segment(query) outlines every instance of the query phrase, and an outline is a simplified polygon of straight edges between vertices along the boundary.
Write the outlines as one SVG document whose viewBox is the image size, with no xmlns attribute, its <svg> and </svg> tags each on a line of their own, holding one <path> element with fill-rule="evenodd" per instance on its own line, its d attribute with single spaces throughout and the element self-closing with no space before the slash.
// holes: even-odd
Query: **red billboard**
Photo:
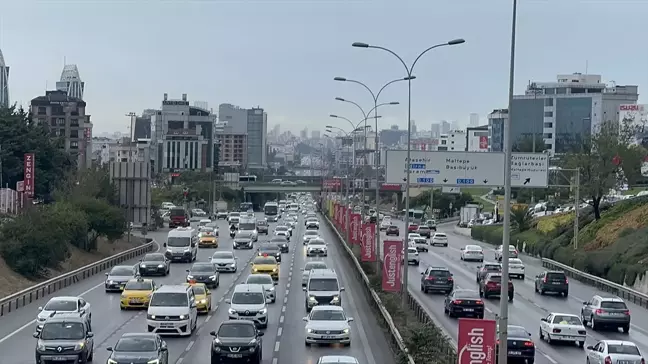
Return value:
<svg viewBox="0 0 648 364">
<path fill-rule="evenodd" d="M 342 219 L 341 216 L 342 212 L 341 211 L 341 206 L 338 204 L 336 204 L 336 210 L 335 214 L 336 218 L 335 220 L 337 225 L 339 226 Z"/>
<path fill-rule="evenodd" d="M 375 238 L 375 230 L 376 224 L 368 223 L 363 225 L 363 233 L 361 247 L 361 260 L 364 262 L 374 262 L 376 259 L 376 253 L 374 248 Z"/>
<path fill-rule="evenodd" d="M 398 292 L 401 290 L 403 258 L 403 241 L 384 241 L 383 246 L 383 262 L 382 285 L 383 291 L 390 292 Z"/>
<path fill-rule="evenodd" d="M 344 218 L 343 224 L 344 228 L 342 229 L 346 232 L 349 231 L 350 215 L 350 210 L 348 207 L 344 207 L 344 215 L 343 220 Z"/>
<path fill-rule="evenodd" d="M 24 156 L 24 179 L 23 177 L 24 185 L 24 192 L 27 197 L 34 197 L 35 165 L 35 155 L 32 153 L 25 153 Z"/>
<path fill-rule="evenodd" d="M 380 187 L 380 191 L 389 191 L 400 192 L 401 190 L 401 184 L 389 183 L 382 183 Z"/>
<path fill-rule="evenodd" d="M 356 213 L 352 213 L 354 214 L 351 214 L 351 244 L 358 244 L 360 243 L 360 239 L 361 221 L 361 215 Z"/>
<path fill-rule="evenodd" d="M 336 225 L 338 221 L 338 205 L 335 201 L 333 204 L 333 221 Z"/>
<path fill-rule="evenodd" d="M 458 325 L 458 364 L 470 364 L 475 363 L 492 364 L 496 363 L 496 320 L 471 319 L 461 318 Z"/>
<path fill-rule="evenodd" d="M 480 136 L 479 139 L 479 149 L 488 149 L 488 137 L 486 136 Z"/>
<path fill-rule="evenodd" d="M 324 189 L 335 190 L 340 188 L 341 184 L 341 183 L 340 179 L 328 179 L 323 181 L 323 185 Z"/>
</svg>

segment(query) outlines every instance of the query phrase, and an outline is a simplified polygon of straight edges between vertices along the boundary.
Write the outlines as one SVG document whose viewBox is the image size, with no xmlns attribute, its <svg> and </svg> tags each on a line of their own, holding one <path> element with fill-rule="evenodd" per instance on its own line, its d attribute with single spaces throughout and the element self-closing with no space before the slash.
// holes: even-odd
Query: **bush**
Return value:
<svg viewBox="0 0 648 364">
<path fill-rule="evenodd" d="M 73 201 L 74 206 L 78 207 L 87 217 L 89 234 L 88 239 L 88 245 L 83 249 L 88 250 L 96 249 L 96 239 L 100 236 L 104 236 L 112 241 L 122 237 L 126 223 L 123 210 L 111 205 L 105 200 L 81 196 Z"/>
<path fill-rule="evenodd" d="M 476 226 L 471 229 L 471 237 L 477 240 L 493 245 L 501 245 L 502 241 L 503 231 L 503 227 L 500 225 L 486 225 L 484 226 Z"/>
<path fill-rule="evenodd" d="M 562 227 L 568 225 L 573 224 L 574 217 L 574 213 L 569 213 L 565 214 L 561 214 L 544 217 L 537 219 L 536 229 L 544 234 L 551 234 Z"/>
</svg>

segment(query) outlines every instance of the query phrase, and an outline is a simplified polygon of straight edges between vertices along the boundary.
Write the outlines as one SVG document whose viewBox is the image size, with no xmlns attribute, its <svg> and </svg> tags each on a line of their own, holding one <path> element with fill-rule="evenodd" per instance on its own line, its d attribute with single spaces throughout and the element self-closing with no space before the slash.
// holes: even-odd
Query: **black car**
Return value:
<svg viewBox="0 0 648 364">
<path fill-rule="evenodd" d="M 482 319 L 484 318 L 484 303 L 479 296 L 478 291 L 463 289 L 455 289 L 445 297 L 444 309 L 444 313 L 449 315 L 451 317 L 474 317 Z"/>
<path fill-rule="evenodd" d="M 257 255 L 260 256 L 270 256 L 274 257 L 278 261 L 276 262 L 281 262 L 282 253 L 280 247 L 273 243 L 269 244 L 263 244 L 258 247 L 257 251 Z"/>
<path fill-rule="evenodd" d="M 508 325 L 507 328 L 508 333 L 507 348 L 508 353 L 507 354 L 508 363 L 534 363 L 535 357 L 535 344 L 531 338 L 531 334 L 524 327 L 512 325 Z M 499 357 L 499 344 L 496 347 L 496 364 Z"/>
<path fill-rule="evenodd" d="M 282 215 L 278 214 L 276 215 L 272 215 L 266 216 L 267 221 L 270 222 L 278 222 L 278 221 L 281 216 Z"/>
<path fill-rule="evenodd" d="M 422 292 L 426 293 L 430 291 L 441 291 L 449 293 L 454 290 L 454 282 L 453 275 L 448 268 L 444 267 L 428 267 L 425 271 L 421 273 L 421 282 L 420 287 Z"/>
<path fill-rule="evenodd" d="M 569 285 L 568 279 L 563 271 L 544 271 L 535 277 L 535 292 L 538 292 L 543 295 L 546 293 L 554 293 L 561 294 L 565 297 L 568 297 Z"/>
<path fill-rule="evenodd" d="M 137 269 L 131 265 L 119 265 L 113 267 L 109 273 L 106 273 L 105 287 L 105 291 L 107 292 L 118 291 L 116 292 L 122 291 L 125 284 L 130 280 L 134 278 L 137 273 Z"/>
<path fill-rule="evenodd" d="M 165 341 L 162 340 L 158 334 L 152 333 L 124 333 L 114 346 L 106 348 L 110 353 L 108 363 L 124 364 L 141 363 L 150 363 L 169 364 L 167 345 Z"/>
<path fill-rule="evenodd" d="M 242 231 L 244 232 L 237 232 L 235 236 L 234 235 L 233 249 L 252 249 L 253 247 L 253 239 L 252 232 Z"/>
<path fill-rule="evenodd" d="M 139 273 L 141 276 L 154 275 L 160 275 L 167 276 L 170 272 L 170 261 L 161 253 L 148 253 L 140 260 L 139 269 Z"/>
<path fill-rule="evenodd" d="M 268 235 L 268 231 L 269 225 L 268 227 L 268 222 L 264 220 L 258 220 L 256 224 L 256 227 L 258 234 L 263 234 Z"/>
<path fill-rule="evenodd" d="M 395 225 L 390 225 L 386 230 L 386 235 L 388 236 L 392 235 L 399 236 L 399 227 Z"/>
<path fill-rule="evenodd" d="M 190 269 L 185 271 L 188 273 L 186 278 L 187 282 L 194 283 L 203 283 L 209 288 L 214 288 L 219 286 L 219 272 L 211 262 L 205 263 L 194 263 Z"/>
<path fill-rule="evenodd" d="M 53 362 L 62 363 L 85 363 L 93 360 L 94 340 L 89 321 L 84 317 L 82 313 L 53 313 L 47 320 L 40 331 L 34 333 L 32 336 L 38 340 L 35 351 L 35 355 L 36 363 L 49 363 Z"/>
<path fill-rule="evenodd" d="M 262 346 L 263 342 L 262 337 L 264 333 L 257 330 L 253 321 L 245 320 L 228 320 L 222 322 L 218 330 L 210 332 L 210 335 L 214 337 L 211 352 L 211 364 L 238 362 L 257 364 L 262 363 Z"/>
<path fill-rule="evenodd" d="M 270 241 L 270 243 L 275 244 L 279 247 L 282 253 L 289 253 L 289 246 L 288 241 L 285 237 L 279 236 L 274 236 Z"/>
</svg>

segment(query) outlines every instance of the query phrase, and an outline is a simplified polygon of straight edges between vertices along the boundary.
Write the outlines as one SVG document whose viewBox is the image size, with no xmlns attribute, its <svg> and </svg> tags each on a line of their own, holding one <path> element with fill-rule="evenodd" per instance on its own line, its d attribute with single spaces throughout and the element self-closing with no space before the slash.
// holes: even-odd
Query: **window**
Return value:
<svg viewBox="0 0 648 364">
<path fill-rule="evenodd" d="M 543 122 L 543 127 L 546 128 L 553 128 L 553 123 L 551 122 L 545 122 L 544 124 Z"/>
<path fill-rule="evenodd" d="M 73 141 L 71 142 L 70 143 L 70 148 L 77 149 L 78 147 L 78 142 L 74 141 Z"/>
<path fill-rule="evenodd" d="M 554 106 L 554 99 L 552 98 L 545 98 L 544 105 L 545 106 Z"/>
<path fill-rule="evenodd" d="M 556 88 L 556 94 L 566 94 L 566 88 Z"/>
<path fill-rule="evenodd" d="M 79 122 L 78 119 L 73 119 L 70 121 L 70 125 L 73 126 L 79 126 Z"/>
<path fill-rule="evenodd" d="M 553 133 L 545 133 L 543 136 L 544 139 L 552 139 L 553 137 Z"/>
<path fill-rule="evenodd" d="M 47 114 L 46 109 L 46 107 L 38 107 L 38 115 L 45 115 Z"/>
<path fill-rule="evenodd" d="M 553 111 L 545 111 L 544 113 L 544 117 L 553 117 Z"/>
<path fill-rule="evenodd" d="M 553 146 L 552 144 L 545 144 L 545 145 L 544 149 L 546 150 L 550 150 L 554 147 Z"/>
<path fill-rule="evenodd" d="M 544 91 L 545 94 L 554 94 L 556 93 L 554 88 L 545 88 Z"/>
<path fill-rule="evenodd" d="M 57 124 L 60 126 L 64 126 L 65 124 L 65 119 L 63 118 L 57 118 Z"/>
</svg>

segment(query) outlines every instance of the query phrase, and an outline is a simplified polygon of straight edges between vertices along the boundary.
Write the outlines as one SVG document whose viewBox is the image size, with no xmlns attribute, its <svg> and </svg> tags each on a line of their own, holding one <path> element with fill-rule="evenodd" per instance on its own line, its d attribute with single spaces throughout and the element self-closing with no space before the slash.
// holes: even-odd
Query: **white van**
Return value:
<svg viewBox="0 0 648 364">
<path fill-rule="evenodd" d="M 153 292 L 147 312 L 147 331 L 162 335 L 166 334 L 170 335 L 191 336 L 197 325 L 197 307 L 194 294 L 191 286 L 187 284 L 173 285 L 162 286 Z"/>
<path fill-rule="evenodd" d="M 165 256 L 173 262 L 191 262 L 197 260 L 198 250 L 198 243 L 199 239 L 198 235 L 198 231 L 190 227 L 180 227 L 173 230 L 169 231 L 166 242 L 162 245 L 166 248 Z"/>
</svg>

